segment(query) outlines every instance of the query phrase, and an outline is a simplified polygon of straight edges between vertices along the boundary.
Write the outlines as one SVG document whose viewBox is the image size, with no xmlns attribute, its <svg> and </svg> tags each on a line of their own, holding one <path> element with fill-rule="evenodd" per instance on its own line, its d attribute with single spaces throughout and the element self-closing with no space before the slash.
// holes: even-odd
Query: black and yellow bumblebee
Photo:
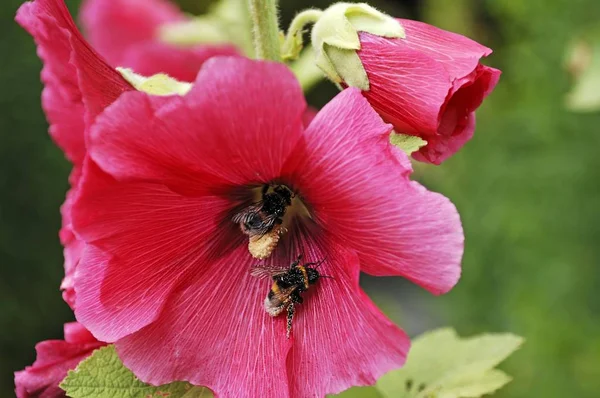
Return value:
<svg viewBox="0 0 600 398">
<path fill-rule="evenodd" d="M 270 185 L 264 185 L 261 193 L 262 197 L 261 200 L 245 208 L 233 216 L 232 221 L 240 225 L 242 232 L 251 237 L 262 236 L 272 231 L 275 226 L 282 224 L 287 207 L 291 205 L 294 195 L 290 189 L 283 185 L 276 185 L 270 193 Z"/>
<path fill-rule="evenodd" d="M 325 261 L 311 262 L 305 263 L 301 265 L 300 262 L 303 257 L 301 253 L 296 259 L 288 268 L 256 267 L 252 269 L 251 275 L 256 277 L 263 278 L 270 277 L 273 281 L 271 288 L 266 297 L 264 303 L 264 308 L 269 315 L 275 317 L 279 315 L 285 310 L 287 310 L 287 328 L 286 337 L 289 338 L 292 328 L 292 323 L 295 310 L 295 305 L 303 303 L 302 293 L 308 290 L 310 286 L 315 284 L 321 278 L 332 278 L 332 277 L 320 274 L 317 268 Z"/>
</svg>

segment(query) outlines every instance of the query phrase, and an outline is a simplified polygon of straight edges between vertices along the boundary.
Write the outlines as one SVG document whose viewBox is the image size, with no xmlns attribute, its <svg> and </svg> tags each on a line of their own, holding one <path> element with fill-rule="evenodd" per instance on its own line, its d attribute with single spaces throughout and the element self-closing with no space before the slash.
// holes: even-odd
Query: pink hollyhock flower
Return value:
<svg viewBox="0 0 600 398">
<path fill-rule="evenodd" d="M 202 45 L 191 47 L 181 47 L 161 42 L 158 37 L 159 29 L 162 25 L 173 22 L 185 21 L 186 17 L 175 5 L 166 0 L 85 0 L 81 10 L 81 20 L 88 38 L 97 50 L 107 58 L 111 65 L 131 68 L 137 73 L 148 76 L 160 73 L 165 73 L 179 80 L 190 82 L 194 80 L 202 64 L 208 59 L 216 55 L 234 55 L 238 53 L 233 45 Z"/>
<path fill-rule="evenodd" d="M 346 89 L 320 111 L 306 130 L 302 125 L 306 103 L 297 81 L 285 65 L 244 59 L 215 57 L 204 65 L 191 91 L 184 97 L 152 97 L 140 92 L 125 93 L 99 117 L 90 132 L 89 155 L 72 212 L 75 231 L 87 244 L 75 275 L 76 317 L 102 341 L 114 342 L 122 360 L 141 380 L 156 385 L 180 379 L 211 388 L 219 397 L 306 397 L 337 393 L 352 386 L 372 384 L 383 373 L 403 365 L 410 339 L 377 309 L 358 285 L 360 271 L 375 275 L 401 275 L 437 294 L 446 292 L 459 280 L 463 241 L 461 224 L 454 206 L 445 198 L 409 180 L 411 169 L 407 156 L 388 143 L 391 126 L 384 124 L 357 89 Z M 248 237 L 231 220 L 233 215 L 253 202 L 256 191 L 269 184 L 284 184 L 296 194 L 284 218 L 285 233 L 264 266 L 286 267 L 301 253 L 307 262 L 325 260 L 318 271 L 333 278 L 322 279 L 304 294 L 304 303 L 297 307 L 291 338 L 286 338 L 286 316 L 271 318 L 262 306 L 272 282 L 252 278 L 250 271 L 258 262 L 247 252 Z"/>
<path fill-rule="evenodd" d="M 399 19 L 407 36 L 403 39 L 390 39 L 363 32 L 359 32 L 361 47 L 358 53 L 369 79 L 370 89 L 362 93 L 384 120 L 394 125 L 396 132 L 419 136 L 429 143 L 412 156 L 417 160 L 439 164 L 456 152 L 473 136 L 475 125 L 475 111 L 494 88 L 501 74 L 499 70 L 480 64 L 480 59 L 490 54 L 491 50 L 463 36 L 443 30 L 421 22 Z"/>
<path fill-rule="evenodd" d="M 33 365 L 27 367 L 23 370 L 15 373 L 16 398 L 51 398 L 66 397 L 65 393 L 59 386 L 60 382 L 65 378 L 69 370 L 75 369 L 80 362 L 87 357 L 96 349 L 106 345 L 97 340 L 80 324 L 76 322 L 64 324 L 64 332 L 65 340 L 50 340 L 41 342 L 36 345 L 37 358 Z"/>
<path fill-rule="evenodd" d="M 70 179 L 71 189 L 62 208 L 63 224 L 60 234 L 61 241 L 64 246 L 65 266 L 66 276 L 61 287 L 64 291 L 63 296 L 69 305 L 74 306 L 74 293 L 72 287 L 72 276 L 79 259 L 83 245 L 72 232 L 70 218 L 70 206 L 81 171 L 83 160 L 86 154 L 85 131 L 99 112 L 112 102 L 122 93 L 134 89 L 126 81 L 97 54 L 83 38 L 74 23 L 63 0 L 38 0 L 21 5 L 15 20 L 32 35 L 37 45 L 38 54 L 44 63 L 41 78 L 44 85 L 42 96 L 42 105 L 50 125 L 49 133 L 74 166 Z"/>
<path fill-rule="evenodd" d="M 70 179 L 71 189 L 67 192 L 66 199 L 61 207 L 62 227 L 59 233 L 60 241 L 64 248 L 63 252 L 64 262 L 65 276 L 62 281 L 60 287 L 64 301 L 73 309 L 75 308 L 75 293 L 73 285 L 73 280 L 76 268 L 84 249 L 84 243 L 73 232 L 71 220 L 71 207 L 76 191 L 77 184 L 80 176 L 81 170 L 80 166 L 72 171 Z"/>
</svg>

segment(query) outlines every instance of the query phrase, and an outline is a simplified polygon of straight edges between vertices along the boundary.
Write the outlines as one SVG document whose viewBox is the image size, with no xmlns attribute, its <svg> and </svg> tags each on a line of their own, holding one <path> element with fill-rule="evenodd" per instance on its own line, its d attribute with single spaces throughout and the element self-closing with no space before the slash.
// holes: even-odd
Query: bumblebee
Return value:
<svg viewBox="0 0 600 398">
<path fill-rule="evenodd" d="M 257 267 L 251 270 L 251 275 L 260 278 L 272 277 L 273 283 L 264 302 L 264 307 L 266 311 L 270 316 L 275 317 L 279 315 L 285 310 L 287 310 L 287 326 L 286 337 L 289 338 L 292 328 L 292 323 L 295 310 L 295 305 L 303 303 L 302 293 L 308 290 L 310 286 L 315 284 L 321 278 L 332 278 L 332 277 L 320 274 L 317 269 L 324 261 L 305 263 L 301 266 L 302 253 L 291 264 L 289 268 Z"/>
<path fill-rule="evenodd" d="M 282 219 L 285 214 L 287 207 L 291 205 L 293 196 L 294 196 L 290 189 L 282 185 L 278 185 L 273 188 L 272 192 L 269 192 L 270 185 L 265 185 L 262 189 L 262 199 L 258 202 L 252 204 L 233 216 L 232 221 L 240 225 L 240 228 L 244 234 L 248 235 L 252 238 L 258 236 L 262 236 L 271 232 L 276 225 L 281 225 L 283 221 Z"/>
</svg>

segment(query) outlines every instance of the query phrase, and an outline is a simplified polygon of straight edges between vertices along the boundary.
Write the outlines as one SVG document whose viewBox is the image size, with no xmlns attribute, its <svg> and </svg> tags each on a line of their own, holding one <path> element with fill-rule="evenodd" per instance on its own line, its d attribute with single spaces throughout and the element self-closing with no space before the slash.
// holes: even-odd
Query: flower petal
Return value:
<svg viewBox="0 0 600 398">
<path fill-rule="evenodd" d="M 85 0 L 81 7 L 80 16 L 85 32 L 90 41 L 99 52 L 105 56 L 111 65 L 129 67 L 122 62 L 129 49 L 138 44 L 144 43 L 155 39 L 160 25 L 170 22 L 176 22 L 184 19 L 183 13 L 172 2 L 165 0 Z"/>
<path fill-rule="evenodd" d="M 437 130 L 440 112 L 452 87 L 452 78 L 442 64 L 417 50 L 407 47 L 401 39 L 393 40 L 372 35 L 361 33 L 361 49 L 358 54 L 367 72 L 370 84 L 370 90 L 363 93 L 370 103 L 385 120 L 394 125 L 397 132 L 418 135 L 425 139 L 427 134 L 434 134 Z"/>
<path fill-rule="evenodd" d="M 429 163 L 439 164 L 457 151 L 473 136 L 475 126 L 473 113 L 481 104 L 483 99 L 493 90 L 501 71 L 481 65 L 480 59 L 490 54 L 490 49 L 461 35 L 445 31 L 417 21 L 399 20 L 406 29 L 406 39 L 390 39 L 360 32 L 361 49 L 358 53 L 369 78 L 370 88 L 363 93 L 377 112 L 388 122 L 392 123 L 397 132 L 418 136 L 427 141 L 427 145 L 421 148 L 414 158 Z"/>
<path fill-rule="evenodd" d="M 181 284 L 155 322 L 136 333 L 117 342 L 116 347 L 125 365 L 142 380 L 156 385 L 176 380 L 185 380 L 194 384 L 207 386 L 222 398 L 289 397 L 285 361 L 290 346 L 285 336 L 285 320 L 280 318 L 272 319 L 263 308 L 263 302 L 269 288 L 250 276 L 249 270 L 255 263 L 243 244 L 205 267 L 198 268 L 196 273 Z"/>
<path fill-rule="evenodd" d="M 68 371 L 75 369 L 79 362 L 87 357 L 97 348 L 105 344 L 98 341 L 78 323 L 74 322 L 65 324 L 65 340 L 50 340 L 41 342 L 36 345 L 37 358 L 35 362 L 21 371 L 15 372 L 16 394 L 18 398 L 28 398 L 33 397 L 48 398 L 65 397 L 64 391 L 57 386 L 66 376 Z"/>
<path fill-rule="evenodd" d="M 65 341 L 72 344 L 80 344 L 93 343 L 97 341 L 89 331 L 81 324 L 77 322 L 68 322 L 70 323 L 65 323 L 63 328 L 64 330 Z"/>
<path fill-rule="evenodd" d="M 479 65 L 471 74 L 454 82 L 454 87 L 447 103 L 444 107 L 441 116 L 440 124 L 437 133 L 427 137 L 428 144 L 412 155 L 417 160 L 436 164 L 440 164 L 456 152 L 468 141 L 473 137 L 475 126 L 475 111 L 492 91 L 498 82 L 501 74 L 499 70 L 485 66 Z"/>
<path fill-rule="evenodd" d="M 196 79 L 198 72 L 206 61 L 211 58 L 217 56 L 234 56 L 239 53 L 234 46 L 230 45 L 215 46 L 209 45 L 197 46 L 190 48 L 178 48 L 171 45 L 156 42 L 152 42 L 138 45 L 130 49 L 124 56 L 123 61 L 120 65 L 131 68 L 138 73 L 149 76 L 159 73 L 165 73 L 181 81 L 192 82 Z"/>
<path fill-rule="evenodd" d="M 193 82 L 201 66 L 208 59 L 217 55 L 235 55 L 239 53 L 234 46 L 228 45 L 217 46 L 201 45 L 183 48 L 160 42 L 158 35 L 158 28 L 165 23 L 181 21 L 187 17 L 172 3 L 162 0 L 88 0 L 82 5 L 81 19 L 91 43 L 108 59 L 112 66 L 132 68 L 136 73 L 149 76 L 159 73 L 165 73 L 181 81 Z"/>
<path fill-rule="evenodd" d="M 285 181 L 291 181 L 310 208 L 314 219 L 342 244 L 357 251 L 360 259 L 362 271 L 376 275 L 401 275 L 437 294 L 447 292 L 457 281 L 460 275 L 460 262 L 463 250 L 463 232 L 457 211 L 450 201 L 441 195 L 430 192 L 408 178 L 410 171 L 406 155 L 389 144 L 390 126 L 383 123 L 357 89 L 346 89 L 329 103 L 311 123 L 301 143 L 294 151 L 294 159 L 285 166 Z"/>
<path fill-rule="evenodd" d="M 295 254 L 287 258 L 292 258 L 299 253 L 304 253 L 304 262 L 325 261 L 318 268 L 319 274 L 334 277 L 320 279 L 303 294 L 304 303 L 297 305 L 293 325 L 293 347 L 288 358 L 288 373 L 291 397 L 322 397 L 326 394 L 336 394 L 353 386 L 371 385 L 386 372 L 399 368 L 404 364 L 410 344 L 408 336 L 381 313 L 359 286 L 359 260 L 357 254 L 330 240 L 325 232 L 318 233 L 318 226 L 311 228 L 301 227 L 293 230 Z"/>
<path fill-rule="evenodd" d="M 404 19 L 398 19 L 404 28 L 406 34 L 406 38 L 401 40 L 402 44 L 410 48 L 430 57 L 436 61 L 442 63 L 453 80 L 460 78 L 469 74 L 478 66 L 480 59 L 491 54 L 492 50 L 462 35 L 447 31 L 425 23 L 417 21 Z"/>
<path fill-rule="evenodd" d="M 92 130 L 90 152 L 95 161 L 105 170 L 118 179 L 133 178 L 163 182 L 178 192 L 199 189 L 215 184 L 238 186 L 267 182 L 279 176 L 282 164 L 293 149 L 303 130 L 302 117 L 306 106 L 302 92 L 295 78 L 285 65 L 267 62 L 252 61 L 241 57 L 216 57 L 208 61 L 202 69 L 192 90 L 184 97 L 175 96 L 157 99 L 138 92 L 126 95 L 104 113 Z"/>
<path fill-rule="evenodd" d="M 108 104 L 114 101 L 122 92 L 133 89 L 117 72 L 106 64 L 81 36 L 62 0 L 36 0 L 22 4 L 17 13 L 16 21 L 32 35 L 38 47 L 38 54 L 44 62 L 44 68 L 41 75 L 45 87 L 42 97 L 43 106 L 51 126 L 49 133 L 74 164 L 81 164 L 85 155 L 84 124 L 84 102 L 90 112 L 90 118 L 94 117 Z"/>
<path fill-rule="evenodd" d="M 87 244 L 75 274 L 76 316 L 98 339 L 111 342 L 136 331 L 153 321 L 159 313 L 167 297 L 182 275 L 186 274 L 194 264 L 196 259 L 213 246 L 207 244 L 218 227 L 217 223 L 224 219 L 223 212 L 229 208 L 229 202 L 224 199 L 213 197 L 190 198 L 181 196 L 158 184 L 142 183 L 119 183 L 103 172 L 92 161 L 87 161 L 77 197 L 72 209 L 73 225 L 76 232 Z"/>
<path fill-rule="evenodd" d="M 63 248 L 65 276 L 62 281 L 60 287 L 65 302 L 73 309 L 75 308 L 75 293 L 73 285 L 73 281 L 77 265 L 83 253 L 84 243 L 74 234 L 72 225 L 71 214 L 72 205 L 76 195 L 76 188 L 71 188 L 67 193 L 65 201 L 61 207 L 62 225 L 59 235 Z M 71 174 L 71 181 L 80 179 L 74 176 L 81 174 L 77 166 Z M 77 182 L 72 183 L 73 186 L 77 186 Z"/>
</svg>

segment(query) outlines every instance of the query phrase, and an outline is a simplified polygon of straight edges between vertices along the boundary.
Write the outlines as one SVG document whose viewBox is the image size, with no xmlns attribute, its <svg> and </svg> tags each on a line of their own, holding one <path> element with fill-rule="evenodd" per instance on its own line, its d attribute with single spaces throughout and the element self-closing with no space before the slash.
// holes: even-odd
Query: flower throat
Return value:
<svg viewBox="0 0 600 398">
<path fill-rule="evenodd" d="M 293 211 L 296 207 L 306 209 L 299 199 L 296 201 L 297 195 L 291 189 L 284 185 L 278 184 L 265 184 L 254 192 L 258 200 L 244 208 L 233 216 L 232 221 L 239 225 L 241 232 L 249 236 L 249 243 L 248 247 L 252 256 L 259 259 L 264 259 L 270 256 L 277 245 L 282 236 L 287 230 L 283 224 L 289 224 L 290 213 L 298 213 Z"/>
</svg>

